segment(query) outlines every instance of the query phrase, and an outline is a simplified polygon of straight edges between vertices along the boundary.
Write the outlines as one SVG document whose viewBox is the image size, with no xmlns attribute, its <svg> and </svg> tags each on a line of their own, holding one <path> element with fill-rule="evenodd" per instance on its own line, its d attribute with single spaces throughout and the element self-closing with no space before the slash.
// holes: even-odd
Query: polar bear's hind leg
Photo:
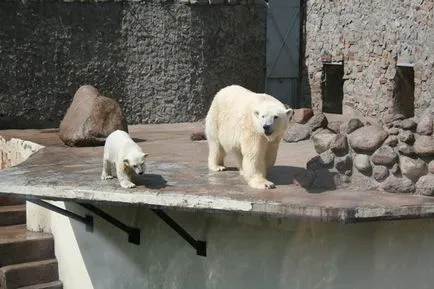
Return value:
<svg viewBox="0 0 434 289">
<path fill-rule="evenodd" d="M 209 170 L 214 171 L 225 171 L 226 167 L 224 165 L 224 159 L 226 154 L 223 148 L 219 143 L 214 140 L 209 140 L 209 151 L 208 164 Z"/>
</svg>

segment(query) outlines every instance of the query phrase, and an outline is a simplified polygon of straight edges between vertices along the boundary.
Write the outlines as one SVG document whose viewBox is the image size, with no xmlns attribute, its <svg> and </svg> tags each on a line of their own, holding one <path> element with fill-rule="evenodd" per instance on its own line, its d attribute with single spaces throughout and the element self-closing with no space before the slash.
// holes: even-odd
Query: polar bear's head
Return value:
<svg viewBox="0 0 434 289">
<path fill-rule="evenodd" d="M 145 160 L 148 155 L 148 153 L 139 152 L 135 151 L 131 151 L 123 158 L 124 165 L 128 167 L 136 173 L 136 174 L 141 175 L 145 172 L 146 167 L 145 162 Z"/>
<path fill-rule="evenodd" d="M 264 135 L 271 140 L 280 135 L 287 129 L 290 120 L 293 114 L 293 110 L 290 108 L 286 108 L 282 105 L 272 104 L 270 105 L 262 105 L 254 110 L 254 118 L 256 122 L 256 127 L 260 133 Z"/>
</svg>

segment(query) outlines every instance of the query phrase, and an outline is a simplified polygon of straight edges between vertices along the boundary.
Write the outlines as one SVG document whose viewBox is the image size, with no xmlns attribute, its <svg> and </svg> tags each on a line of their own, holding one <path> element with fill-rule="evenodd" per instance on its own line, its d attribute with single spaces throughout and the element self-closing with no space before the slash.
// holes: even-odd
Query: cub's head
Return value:
<svg viewBox="0 0 434 289">
<path fill-rule="evenodd" d="M 145 162 L 146 157 L 150 154 L 147 153 L 139 152 L 130 152 L 124 159 L 123 161 L 125 166 L 129 167 L 131 169 L 138 175 L 142 175 L 145 171 L 146 167 Z"/>
<path fill-rule="evenodd" d="M 283 134 L 286 130 L 288 126 L 289 122 L 293 114 L 293 110 L 290 108 L 285 108 L 285 106 L 280 104 L 273 104 L 257 107 L 254 111 L 254 118 L 256 122 L 256 126 L 259 132 L 267 137 L 267 139 L 271 140 L 278 136 Z"/>
</svg>

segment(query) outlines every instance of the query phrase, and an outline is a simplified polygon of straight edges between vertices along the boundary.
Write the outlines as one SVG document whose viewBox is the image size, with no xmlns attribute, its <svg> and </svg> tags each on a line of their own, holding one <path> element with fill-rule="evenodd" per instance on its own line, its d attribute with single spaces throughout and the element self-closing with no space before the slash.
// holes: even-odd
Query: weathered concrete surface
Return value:
<svg viewBox="0 0 434 289">
<path fill-rule="evenodd" d="M 222 87 L 236 83 L 257 91 L 264 91 L 264 62 L 265 54 L 264 3 L 255 4 L 248 0 L 248 5 L 187 5 L 176 2 L 156 0 L 148 1 L 68 1 L 0 1 L 0 104 L 0 129 L 19 128 L 57 127 L 79 86 L 85 84 L 94 85 L 103 95 L 117 99 L 123 107 L 128 123 L 152 123 L 194 121 L 204 116 L 213 95 Z"/>
<path fill-rule="evenodd" d="M 190 142 L 187 124 L 130 126 L 131 135 L 138 140 L 147 140 L 139 143 L 149 154 L 149 173 L 143 183 L 147 183 L 148 187 L 142 185 L 128 191 L 119 187 L 117 180 L 101 181 L 99 177 L 101 172 L 102 147 L 88 148 L 69 148 L 60 144 L 56 134 L 51 131 L 1 131 L 0 135 L 7 137 L 15 136 L 33 141 L 40 140 L 45 144 L 54 144 L 43 149 L 23 163 L 0 172 L 0 192 L 57 200 L 114 203 L 121 204 L 140 204 L 152 206 L 162 206 L 190 210 L 204 210 L 288 217 L 316 218 L 323 220 L 355 221 L 367 219 L 416 218 L 434 213 L 434 198 L 419 196 L 408 196 L 383 193 L 375 191 L 338 190 L 332 191 L 307 191 L 292 184 L 295 175 L 304 171 L 306 161 L 315 155 L 311 143 L 307 142 L 292 144 L 282 143 L 276 166 L 271 170 L 270 179 L 278 185 L 276 190 L 255 190 L 248 187 L 236 171 L 231 171 L 220 173 L 209 173 L 206 166 L 207 142 Z M 229 165 L 235 163 L 231 159 Z"/>
</svg>

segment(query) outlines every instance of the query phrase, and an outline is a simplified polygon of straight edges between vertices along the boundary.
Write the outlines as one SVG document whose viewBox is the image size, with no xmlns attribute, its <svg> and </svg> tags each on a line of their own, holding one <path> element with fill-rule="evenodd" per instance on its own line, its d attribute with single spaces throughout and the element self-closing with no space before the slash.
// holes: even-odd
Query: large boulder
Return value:
<svg viewBox="0 0 434 289">
<path fill-rule="evenodd" d="M 416 193 L 418 194 L 432 196 L 434 195 L 434 175 L 431 174 L 431 175 L 422 176 L 418 181 L 416 184 Z"/>
<path fill-rule="evenodd" d="M 416 140 L 413 147 L 416 154 L 426 157 L 433 157 L 434 155 L 434 136 L 432 136 L 420 135 Z"/>
<path fill-rule="evenodd" d="M 405 130 L 409 130 L 414 131 L 416 129 L 417 125 L 417 124 L 414 120 L 410 119 L 404 119 L 401 123 L 401 128 Z"/>
<path fill-rule="evenodd" d="M 73 100 L 64 117 L 60 125 L 59 132 L 59 137 L 66 145 L 79 147 L 103 145 L 107 136 L 112 132 L 116 130 L 122 130 L 128 133 L 128 126 L 122 109 L 118 102 L 113 99 L 101 95 L 96 88 L 90 85 L 84 85 L 79 88 L 75 94 Z"/>
<path fill-rule="evenodd" d="M 432 160 L 428 165 L 428 167 L 429 173 L 434 174 L 434 160 Z"/>
<path fill-rule="evenodd" d="M 348 153 L 349 151 L 348 143 L 346 135 L 340 134 L 339 133 L 331 143 L 330 148 L 333 153 L 339 156 L 342 156 Z"/>
<path fill-rule="evenodd" d="M 388 136 L 387 132 L 381 128 L 374 126 L 365 126 L 355 131 L 351 134 L 349 139 L 351 147 L 357 152 L 362 153 L 371 153 L 381 146 Z"/>
<path fill-rule="evenodd" d="M 421 134 L 422 135 L 430 135 L 433 133 L 434 129 L 434 110 L 429 108 L 425 110 L 420 119 L 417 125 L 417 130 L 416 128 L 417 133 Z"/>
<path fill-rule="evenodd" d="M 372 169 L 372 167 L 370 161 L 369 155 L 363 154 L 355 154 L 354 159 L 354 165 L 361 173 L 365 174 L 369 173 Z"/>
<path fill-rule="evenodd" d="M 334 133 L 339 134 L 340 132 L 340 128 L 343 123 L 342 121 L 331 121 L 330 123 L 329 121 L 327 128 Z"/>
<path fill-rule="evenodd" d="M 378 149 L 375 152 L 372 156 L 372 161 L 375 165 L 390 166 L 390 167 L 397 162 L 398 158 L 398 156 L 393 149 L 389 146 L 383 146 Z"/>
<path fill-rule="evenodd" d="M 315 151 L 319 154 L 320 154 L 326 151 L 330 148 L 331 143 L 333 142 L 336 137 L 336 135 L 327 133 L 328 134 L 317 134 L 312 136 L 311 139 L 313 142 Z"/>
<path fill-rule="evenodd" d="M 284 141 L 289 142 L 296 142 L 304 140 L 309 138 L 312 132 L 309 126 L 297 123 L 293 123 L 291 124 L 290 124 L 283 138 Z"/>
<path fill-rule="evenodd" d="M 359 119 L 357 118 L 353 118 L 343 123 L 340 128 L 340 132 L 343 134 L 350 134 L 359 128 L 364 126 L 363 122 Z"/>
<path fill-rule="evenodd" d="M 314 131 L 320 128 L 326 128 L 328 124 L 328 121 L 326 117 L 323 113 L 319 113 L 314 115 L 313 115 L 307 123 L 307 125 L 312 129 L 310 130 Z"/>
<path fill-rule="evenodd" d="M 422 176 L 427 174 L 428 172 L 428 167 L 426 163 L 422 160 L 418 158 L 412 158 L 401 155 L 400 156 L 400 167 L 403 175 L 415 182 Z"/>
<path fill-rule="evenodd" d="M 302 108 L 298 109 L 294 109 L 294 114 L 292 118 L 292 121 L 296 123 L 303 124 L 304 124 L 310 120 L 313 115 L 313 110 L 310 108 Z"/>
<path fill-rule="evenodd" d="M 415 191 L 415 187 L 413 183 L 408 179 L 404 177 L 400 177 L 400 178 L 393 176 L 389 176 L 385 181 L 380 184 L 380 188 L 385 191 L 391 193 L 412 193 Z"/>
<path fill-rule="evenodd" d="M 373 175 L 374 179 L 378 182 L 382 182 L 383 181 L 389 176 L 389 172 L 386 166 L 380 165 L 375 165 L 373 169 Z"/>
</svg>

